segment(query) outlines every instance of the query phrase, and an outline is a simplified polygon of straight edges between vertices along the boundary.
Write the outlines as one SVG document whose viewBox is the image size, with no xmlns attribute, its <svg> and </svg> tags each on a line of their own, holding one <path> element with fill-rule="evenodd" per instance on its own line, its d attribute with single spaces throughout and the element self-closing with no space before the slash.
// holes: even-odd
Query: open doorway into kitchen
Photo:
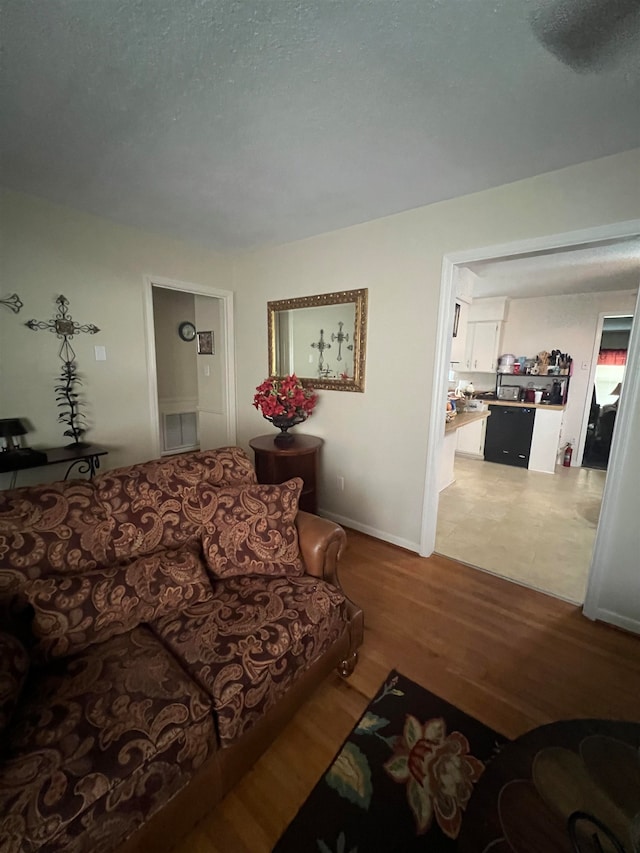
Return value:
<svg viewBox="0 0 640 853">
<path fill-rule="evenodd" d="M 525 363 L 555 349 L 572 357 L 568 394 L 559 416 L 552 417 L 550 399 L 545 410 L 541 398 L 533 409 L 544 434 L 538 435 L 552 461 L 545 467 L 496 464 L 485 460 L 484 445 L 491 416 L 458 429 L 452 455 L 452 477 L 440 477 L 440 484 L 449 483 L 438 495 L 435 551 L 575 602 L 583 602 L 606 475 L 606 471 L 581 468 L 587 423 L 581 423 L 588 396 L 595 328 L 600 313 L 632 315 L 640 276 L 640 240 L 632 235 L 618 240 L 594 241 L 511 255 L 507 252 L 457 264 L 466 287 L 466 309 L 468 323 L 496 323 L 495 367 L 480 374 L 475 368 L 475 327 L 470 327 L 464 355 L 456 364 L 444 364 L 448 390 L 472 385 L 476 407 L 483 394 L 487 408 L 508 402 L 496 399 L 498 355 L 513 355 L 513 362 Z M 525 388 L 533 381 L 535 391 L 540 380 L 536 374 L 520 378 L 511 375 L 506 383 Z M 564 468 L 560 453 L 568 443 L 574 452 L 570 467 Z M 501 304 L 502 315 L 486 314 Z M 508 404 L 524 407 L 519 397 Z"/>
</svg>

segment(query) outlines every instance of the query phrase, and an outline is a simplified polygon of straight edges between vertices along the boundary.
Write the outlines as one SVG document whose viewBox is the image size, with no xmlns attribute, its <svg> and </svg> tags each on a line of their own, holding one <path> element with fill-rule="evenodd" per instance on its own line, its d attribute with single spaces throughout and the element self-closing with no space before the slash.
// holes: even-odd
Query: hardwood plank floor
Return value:
<svg viewBox="0 0 640 853">
<path fill-rule="evenodd" d="M 545 722 L 576 717 L 598 717 L 640 720 L 640 638 L 583 618 L 580 608 L 441 557 L 424 558 L 349 530 L 349 549 L 341 564 L 340 578 L 346 592 L 365 612 L 365 640 L 355 672 L 347 682 L 333 674 L 311 696 L 270 749 L 219 806 L 180 843 L 175 853 L 267 853 L 300 807 L 391 668 L 395 668 L 433 692 L 511 738 Z"/>
</svg>

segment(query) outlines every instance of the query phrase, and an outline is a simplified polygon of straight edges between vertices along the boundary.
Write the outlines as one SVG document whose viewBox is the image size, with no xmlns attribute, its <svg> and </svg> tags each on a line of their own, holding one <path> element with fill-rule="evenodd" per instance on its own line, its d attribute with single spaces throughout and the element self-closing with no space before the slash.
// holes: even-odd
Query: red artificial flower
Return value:
<svg viewBox="0 0 640 853">
<path fill-rule="evenodd" d="M 317 395 L 312 388 L 305 388 L 295 374 L 281 378 L 275 377 L 269 378 L 256 387 L 253 404 L 256 409 L 260 410 L 265 418 L 271 418 L 275 416 L 300 417 L 304 419 L 312 414 L 318 399 Z"/>
</svg>

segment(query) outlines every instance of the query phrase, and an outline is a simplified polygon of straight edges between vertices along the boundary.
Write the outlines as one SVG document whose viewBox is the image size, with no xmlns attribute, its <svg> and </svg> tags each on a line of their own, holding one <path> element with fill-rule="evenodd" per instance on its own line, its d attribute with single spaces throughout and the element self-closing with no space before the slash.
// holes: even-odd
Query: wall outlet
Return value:
<svg viewBox="0 0 640 853">
<path fill-rule="evenodd" d="M 337 489 L 340 491 L 344 491 L 344 477 L 342 476 L 338 476 L 337 479 Z"/>
</svg>

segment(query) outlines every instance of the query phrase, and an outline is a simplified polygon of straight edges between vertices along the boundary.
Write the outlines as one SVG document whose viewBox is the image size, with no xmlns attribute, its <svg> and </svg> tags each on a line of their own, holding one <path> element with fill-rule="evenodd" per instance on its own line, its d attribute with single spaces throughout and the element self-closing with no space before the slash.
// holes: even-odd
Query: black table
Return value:
<svg viewBox="0 0 640 853">
<path fill-rule="evenodd" d="M 66 480 L 76 467 L 78 474 L 88 474 L 91 479 L 100 467 L 100 457 L 107 455 L 109 451 L 105 448 L 97 445 L 89 444 L 82 446 L 45 448 L 39 452 L 46 455 L 46 459 L 36 456 L 31 460 L 23 455 L 15 457 L 15 461 L 8 459 L 8 455 L 0 455 L 0 471 L 7 473 L 12 473 L 10 488 L 15 488 L 19 471 L 59 464 L 67 464 L 67 471 L 62 479 Z"/>
</svg>

